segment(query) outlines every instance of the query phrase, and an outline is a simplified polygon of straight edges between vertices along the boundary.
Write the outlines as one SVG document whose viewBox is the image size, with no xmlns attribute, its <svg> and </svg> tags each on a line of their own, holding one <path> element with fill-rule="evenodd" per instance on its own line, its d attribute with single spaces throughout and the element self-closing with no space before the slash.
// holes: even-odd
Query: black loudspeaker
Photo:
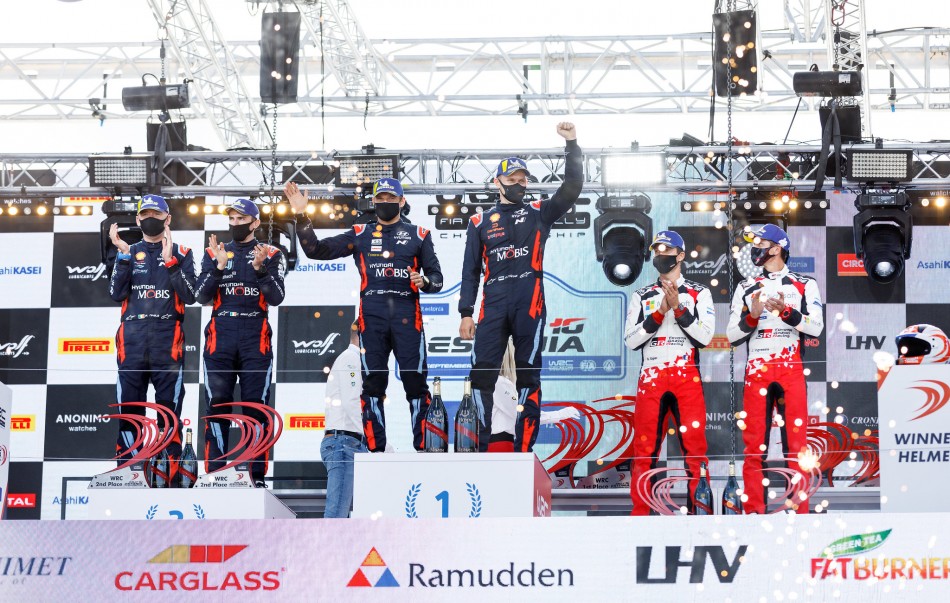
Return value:
<svg viewBox="0 0 950 603">
<path fill-rule="evenodd" d="M 714 33 L 715 31 L 713 65 L 716 96 L 724 97 L 728 94 L 727 69 L 726 59 L 731 61 L 733 84 L 732 94 L 737 97 L 742 94 L 753 94 L 757 89 L 757 55 L 758 49 L 756 45 L 757 30 L 756 15 L 753 10 L 728 13 L 717 13 L 713 15 Z M 732 57 L 727 56 L 730 45 L 733 51 Z M 728 33 L 729 42 L 725 40 Z"/>
<path fill-rule="evenodd" d="M 156 145 L 161 129 L 166 128 L 163 136 L 165 140 L 165 151 L 187 151 L 187 127 L 185 121 L 175 122 L 170 121 L 163 124 L 159 122 L 147 122 L 147 150 L 152 152 L 156 151 Z M 183 162 L 177 160 L 168 164 L 163 167 L 163 176 L 160 183 L 164 186 L 172 184 L 182 186 L 194 183 L 195 176 L 191 173 Z"/>
<path fill-rule="evenodd" d="M 861 118 L 860 107 L 856 106 L 848 106 L 842 107 L 838 106 L 836 111 L 839 122 L 842 144 L 862 142 Z M 819 111 L 820 123 L 822 127 L 822 135 L 831 109 L 827 106 L 820 106 Z"/>
<path fill-rule="evenodd" d="M 260 76 L 259 86 L 262 103 L 271 104 L 293 103 L 297 101 L 298 85 L 298 67 L 301 15 L 296 12 L 287 12 L 269 13 L 265 12 L 262 19 Z"/>
</svg>

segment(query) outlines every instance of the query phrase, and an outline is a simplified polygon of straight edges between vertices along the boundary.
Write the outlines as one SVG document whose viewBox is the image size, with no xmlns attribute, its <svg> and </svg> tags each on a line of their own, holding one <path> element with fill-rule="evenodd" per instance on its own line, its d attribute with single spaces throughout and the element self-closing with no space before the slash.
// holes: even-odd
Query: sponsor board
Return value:
<svg viewBox="0 0 950 603">
<path fill-rule="evenodd" d="M 355 318 L 355 309 L 351 306 L 316 306 L 286 307 L 280 306 L 277 311 L 279 324 L 293 325 L 287 332 L 287 336 L 275 339 L 277 362 L 277 377 L 279 382 L 288 383 L 323 383 L 327 381 L 329 369 L 338 355 L 350 345 L 351 326 Z"/>
<path fill-rule="evenodd" d="M 538 345 L 542 358 L 542 378 L 549 380 L 619 380 L 626 375 L 626 350 L 620 337 L 613 336 L 617 324 L 624 324 L 626 309 L 626 295 L 620 291 L 581 291 L 555 275 L 545 272 L 545 293 L 548 309 L 546 322 Z M 437 376 L 447 381 L 458 381 L 468 376 L 471 366 L 472 341 L 462 340 L 458 335 L 458 316 L 450 314 L 433 313 L 424 315 L 430 378 Z M 429 295 L 429 299 L 455 300 L 461 285 L 457 284 L 437 294 Z"/>
<path fill-rule="evenodd" d="M 46 373 L 48 357 L 47 351 L 50 314 L 48 309 L 11 309 L 0 312 L 0 382 L 7 384 L 46 384 Z"/>
<path fill-rule="evenodd" d="M 910 592 L 914 601 L 944 602 L 950 594 L 950 557 L 941 547 L 950 537 L 943 513 L 906 516 L 884 513 L 817 514 L 806 521 L 787 515 L 720 517 L 646 518 L 638 523 L 622 517 L 578 517 L 486 519 L 478 521 L 378 521 L 357 518 L 346 522 L 239 520 L 224 522 L 140 522 L 135 539 L 127 540 L 127 523 L 98 521 L 54 522 L 4 522 L 0 529 L 6 543 L 30 542 L 30 551 L 8 547 L 0 561 L 0 596 L 7 600 L 47 600 L 68 597 L 80 600 L 106 600 L 155 592 L 180 598 L 201 591 L 200 597 L 277 596 L 282 600 L 360 601 L 383 597 L 386 601 L 507 600 L 608 601 L 623 593 L 623 600 L 659 601 L 704 599 L 834 601 L 861 603 Z M 315 581 L 308 561 L 322 554 L 321 546 L 328 541 L 339 545 L 321 564 L 320 579 Z M 457 542 L 475 542 L 487 532 L 505 534 L 507 538 L 486 540 L 477 547 L 460 547 Z M 82 548 L 64 549 L 63 542 L 82 543 Z M 424 547 L 405 546 L 416 540 L 427 543 Z M 570 547 L 563 544 L 565 533 L 572 534 Z"/>
<path fill-rule="evenodd" d="M 52 307 L 116 307 L 116 303 L 109 297 L 108 286 L 110 274 L 107 266 L 101 261 L 100 238 L 98 233 L 81 232 L 77 233 L 55 233 L 52 263 L 52 294 L 50 302 Z"/>
</svg>

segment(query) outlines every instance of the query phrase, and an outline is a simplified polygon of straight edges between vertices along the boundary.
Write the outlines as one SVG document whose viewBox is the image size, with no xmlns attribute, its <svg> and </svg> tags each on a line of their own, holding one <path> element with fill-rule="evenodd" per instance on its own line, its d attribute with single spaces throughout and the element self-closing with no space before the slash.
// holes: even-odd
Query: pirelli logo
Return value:
<svg viewBox="0 0 950 603">
<path fill-rule="evenodd" d="M 114 352 L 114 345 L 112 339 L 88 338 L 58 338 L 58 353 L 63 354 L 109 354 Z"/>
<path fill-rule="evenodd" d="M 11 431 L 24 432 L 35 431 L 36 426 L 35 415 L 12 415 L 10 420 L 11 422 Z"/>
<path fill-rule="evenodd" d="M 325 416 L 320 413 L 315 415 L 289 415 L 287 419 L 287 428 L 293 430 L 321 430 L 325 429 Z"/>
</svg>

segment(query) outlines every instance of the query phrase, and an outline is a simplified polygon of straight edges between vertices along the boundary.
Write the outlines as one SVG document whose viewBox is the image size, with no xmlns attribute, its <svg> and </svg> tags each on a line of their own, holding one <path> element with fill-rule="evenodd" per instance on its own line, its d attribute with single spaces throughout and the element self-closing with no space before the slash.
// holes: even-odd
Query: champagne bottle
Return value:
<svg viewBox="0 0 950 603">
<path fill-rule="evenodd" d="M 712 505 L 712 492 L 707 479 L 707 472 L 706 463 L 701 463 L 699 482 L 694 492 L 693 511 L 693 515 L 709 515 L 713 514 Z"/>
<path fill-rule="evenodd" d="M 157 488 L 169 488 L 168 478 L 170 469 L 170 459 L 166 447 L 160 451 L 157 455 L 150 460 L 151 466 L 151 478 L 150 487 Z M 160 434 L 159 439 L 162 439 Z"/>
<path fill-rule="evenodd" d="M 473 399 L 471 381 L 467 377 L 464 382 L 462 399 L 455 417 L 455 431 L 454 448 L 455 452 L 471 453 L 478 452 L 479 444 L 479 424 L 476 407 Z"/>
<path fill-rule="evenodd" d="M 193 487 L 197 479 L 198 465 L 196 454 L 192 444 L 192 428 L 186 428 L 185 445 L 179 458 L 179 464 L 177 476 L 177 487 L 185 488 L 189 488 Z"/>
<path fill-rule="evenodd" d="M 426 414 L 425 425 L 425 452 L 448 453 L 448 432 L 447 413 L 441 395 L 441 379 L 436 377 L 433 382 L 433 397 Z"/>
<path fill-rule="evenodd" d="M 736 469 L 734 460 L 729 462 L 729 475 L 723 492 L 722 505 L 722 513 L 725 515 L 738 515 L 742 514 L 742 503 L 739 491 L 739 485 L 736 476 Z"/>
</svg>

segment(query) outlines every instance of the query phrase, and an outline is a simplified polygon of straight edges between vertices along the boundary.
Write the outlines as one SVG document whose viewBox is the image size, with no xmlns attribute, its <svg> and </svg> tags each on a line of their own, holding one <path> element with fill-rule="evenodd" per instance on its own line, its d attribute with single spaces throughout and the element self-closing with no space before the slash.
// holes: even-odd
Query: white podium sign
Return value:
<svg viewBox="0 0 950 603">
<path fill-rule="evenodd" d="M 946 478 L 950 467 L 950 371 L 950 365 L 922 365 L 918 366 L 896 366 L 891 369 L 878 392 L 882 510 L 890 512 L 913 512 L 946 511 L 950 487 Z"/>
<path fill-rule="evenodd" d="M 10 466 L 10 424 L 12 417 L 12 389 L 1 383 L 0 384 L 0 518 L 4 517 L 5 506 L 7 498 L 7 492 L 8 478 Z"/>
<path fill-rule="evenodd" d="M 270 492 L 264 488 L 244 489 L 225 489 L 199 488 L 181 489 L 135 489 L 89 490 L 89 520 L 118 520 L 251 519 L 295 518 L 295 514 Z"/>
<path fill-rule="evenodd" d="M 417 518 L 464 517 L 517 517 L 550 516 L 551 502 L 551 479 L 534 453 L 437 454 L 414 453 L 380 454 L 360 453 L 355 455 L 354 500 L 353 517 Z"/>
</svg>

